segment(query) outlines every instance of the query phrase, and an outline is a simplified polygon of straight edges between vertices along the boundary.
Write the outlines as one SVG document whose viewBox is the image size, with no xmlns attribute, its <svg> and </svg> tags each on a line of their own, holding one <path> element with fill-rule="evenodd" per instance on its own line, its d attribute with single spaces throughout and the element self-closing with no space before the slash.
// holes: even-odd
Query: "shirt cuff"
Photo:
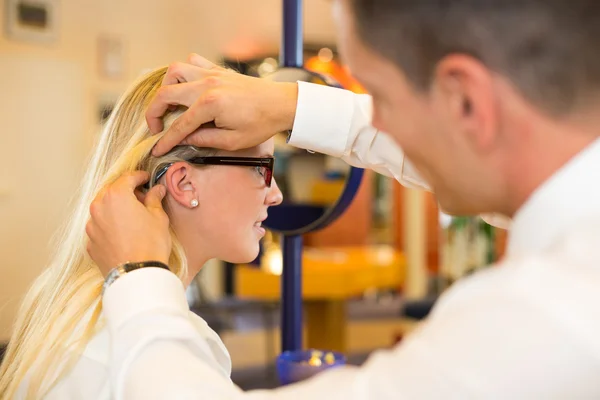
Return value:
<svg viewBox="0 0 600 400">
<path fill-rule="evenodd" d="M 154 311 L 171 314 L 187 315 L 189 311 L 184 285 L 176 275 L 169 271 L 162 268 L 153 268 L 149 267 L 129 272 L 115 281 L 105 292 L 103 298 L 103 310 L 109 329 L 114 333 L 124 324 L 137 315 Z"/>
<path fill-rule="evenodd" d="M 417 170 L 409 160 L 404 156 L 401 178 L 399 180 L 402 184 L 404 186 L 411 189 L 415 189 L 428 191 L 432 191 L 429 185 L 421 176 Z"/>
<path fill-rule="evenodd" d="M 349 133 L 351 128 L 354 109 L 354 93 L 342 89 L 304 82 L 298 82 L 298 99 L 294 126 L 288 143 L 296 147 L 338 157 L 342 156 L 346 152 Z"/>
</svg>

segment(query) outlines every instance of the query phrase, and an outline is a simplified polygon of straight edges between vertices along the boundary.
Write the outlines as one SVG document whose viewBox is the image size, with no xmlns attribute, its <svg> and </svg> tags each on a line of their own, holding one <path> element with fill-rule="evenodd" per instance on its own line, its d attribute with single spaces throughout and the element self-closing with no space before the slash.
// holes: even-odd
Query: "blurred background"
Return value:
<svg viewBox="0 0 600 400">
<path fill-rule="evenodd" d="M 86 160 L 103 121 L 118 96 L 142 71 L 185 59 L 191 51 L 250 75 L 263 76 L 276 70 L 281 32 L 281 0 L 202 0 L 4 0 L 0 2 L 0 148 L 2 152 L 0 184 L 0 346 L 9 342 L 11 327 L 20 300 L 35 277 L 44 269 L 52 250 L 52 236 L 67 213 Z M 304 260 L 305 334 L 306 346 L 343 351 L 352 363 L 361 363 L 372 350 L 393 346 L 425 317 L 438 295 L 452 283 L 503 255 L 505 232 L 492 228 L 477 218 L 454 218 L 441 214 L 431 194 L 404 189 L 393 180 L 367 171 L 353 204 L 340 219 L 326 229 L 306 236 Z M 190 306 L 220 334 L 233 357 L 234 381 L 245 388 L 276 386 L 272 364 L 279 351 L 279 275 L 281 271 L 279 236 L 271 233 L 265 238 L 260 258 L 252 265 L 232 265 L 214 261 L 205 267 L 188 291 Z M 289 160 L 277 173 L 279 182 L 287 182 L 287 190 L 302 194 L 312 202 L 333 201 L 345 178 L 345 167 L 327 157 L 291 151 L 281 142 L 277 156 Z M 305 0 L 305 58 L 307 68 L 333 76 L 347 88 L 359 93 L 364 91 L 352 78 L 337 55 L 330 0 Z"/>
</svg>

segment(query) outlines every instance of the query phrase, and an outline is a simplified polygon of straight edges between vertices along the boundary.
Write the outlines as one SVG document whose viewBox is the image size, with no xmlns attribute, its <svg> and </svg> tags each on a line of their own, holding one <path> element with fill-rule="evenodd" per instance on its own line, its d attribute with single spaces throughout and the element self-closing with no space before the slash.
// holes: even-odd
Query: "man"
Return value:
<svg viewBox="0 0 600 400">
<path fill-rule="evenodd" d="M 425 324 L 396 349 L 377 352 L 363 367 L 338 369 L 301 384 L 272 392 L 243 393 L 229 385 L 200 360 L 205 345 L 185 318 L 187 310 L 183 290 L 177 278 L 165 269 L 147 268 L 124 275 L 107 288 L 104 298 L 105 315 L 111 328 L 113 344 L 112 380 L 117 398 L 258 398 L 296 399 L 497 398 L 501 399 L 600 398 L 600 311 L 600 255 L 596 249 L 600 243 L 600 148 L 599 134 L 600 52 L 596 43 L 600 28 L 600 3 L 594 0 L 504 0 L 491 1 L 335 0 L 335 8 L 340 50 L 353 72 L 373 96 L 373 126 L 389 134 L 436 193 L 443 209 L 455 214 L 499 213 L 513 218 L 507 254 L 502 264 L 457 283 L 443 296 Z M 159 130 L 156 118 L 171 104 L 182 104 L 191 108 L 155 151 L 163 152 L 201 124 L 213 121 L 219 132 L 207 126 L 186 140 L 198 144 L 214 143 L 221 134 L 223 147 L 246 146 L 265 140 L 262 135 L 286 128 L 294 107 L 288 109 L 281 93 L 260 83 L 210 70 L 193 82 L 172 74 L 148 115 L 151 128 Z M 104 274 L 123 261 L 164 260 L 153 245 L 167 236 L 158 190 L 142 206 L 131 193 L 148 178 L 142 173 L 126 176 L 95 202 L 98 217 L 90 220 L 91 252 Z M 328 143 L 347 159 L 354 155 L 365 165 L 397 172 L 402 163 L 387 159 L 365 162 L 363 156 L 385 136 L 374 134 L 360 146 L 364 133 L 349 138 L 350 143 Z M 311 123 L 300 119 L 302 89 L 301 84 L 294 126 Z M 133 224 L 149 233 L 143 238 L 133 236 Z M 351 132 L 356 118 L 341 118 Z M 281 104 L 282 112 L 269 112 L 268 104 Z M 357 111 L 349 99 L 345 107 Z"/>
</svg>

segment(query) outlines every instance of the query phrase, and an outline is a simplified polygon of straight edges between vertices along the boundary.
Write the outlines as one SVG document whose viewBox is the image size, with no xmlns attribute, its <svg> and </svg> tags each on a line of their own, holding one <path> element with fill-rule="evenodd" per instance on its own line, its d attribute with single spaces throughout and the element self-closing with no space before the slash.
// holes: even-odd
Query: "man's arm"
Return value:
<svg viewBox="0 0 600 400">
<path fill-rule="evenodd" d="M 197 332 L 187 317 L 188 309 L 182 284 L 174 274 L 162 269 L 149 268 L 130 273 L 119 279 L 106 291 L 104 298 L 104 312 L 112 338 L 111 385 L 116 399 L 139 400 L 151 398 L 156 399 L 279 399 L 283 400 L 302 399 L 396 399 L 404 393 L 408 395 L 428 393 L 422 383 L 433 366 L 427 365 L 433 358 L 432 354 L 421 353 L 420 345 L 414 350 L 395 350 L 381 351 L 363 368 L 349 366 L 323 373 L 315 379 L 274 391 L 243 392 L 206 363 L 207 345 Z"/>
<path fill-rule="evenodd" d="M 163 138 L 157 144 L 153 154 L 161 155 L 167 152 L 175 145 L 181 143 L 231 150 L 253 147 L 267 140 L 280 131 L 293 130 L 289 141 L 291 145 L 342 158 L 353 166 L 371 169 L 396 179 L 406 186 L 421 188 L 428 187 L 405 158 L 401 149 L 388 135 L 377 131 L 371 124 L 372 110 L 371 97 L 321 85 L 305 83 L 281 83 L 242 75 L 219 67 L 198 55 L 192 54 L 186 63 L 175 63 L 169 68 L 159 93 L 150 105 L 147 114 L 148 123 L 153 132 L 160 132 L 163 128 L 161 117 L 173 105 L 183 105 L 189 109 L 167 129 Z"/>
<path fill-rule="evenodd" d="M 366 168 L 396 179 L 403 185 L 416 188 L 427 189 L 427 185 L 405 157 L 401 149 L 388 134 L 379 131 L 371 125 L 372 111 L 372 98 L 368 95 L 361 95 L 345 90 L 310 83 L 298 82 L 298 97 L 295 117 L 289 143 L 297 147 L 341 158 L 349 164 L 361 168 Z"/>
<path fill-rule="evenodd" d="M 156 399 L 255 399 L 259 400 L 362 399 L 487 398 L 548 398 L 566 382 L 577 377 L 578 370 L 559 378 L 551 373 L 558 369 L 566 372 L 571 364 L 564 368 L 564 354 L 571 354 L 567 359 L 584 359 L 585 348 L 578 348 L 572 337 L 560 330 L 551 329 L 557 324 L 553 316 L 542 316 L 527 292 L 529 286 L 504 286 L 504 282 L 514 280 L 514 266 L 507 266 L 458 283 L 444 295 L 428 321 L 394 349 L 378 351 L 361 367 L 344 367 L 328 371 L 310 380 L 273 391 L 244 392 L 211 368 L 204 358 L 206 344 L 186 317 L 187 309 L 183 287 L 177 278 L 166 270 L 150 268 L 133 272 L 116 281 L 107 291 L 104 298 L 104 313 L 109 325 L 112 340 L 111 385 L 116 398 L 129 400 Z M 565 352 L 554 353 L 556 344 L 560 344 Z M 533 367 L 530 361 L 544 359 Z M 554 375 L 552 383 L 543 377 Z"/>
</svg>

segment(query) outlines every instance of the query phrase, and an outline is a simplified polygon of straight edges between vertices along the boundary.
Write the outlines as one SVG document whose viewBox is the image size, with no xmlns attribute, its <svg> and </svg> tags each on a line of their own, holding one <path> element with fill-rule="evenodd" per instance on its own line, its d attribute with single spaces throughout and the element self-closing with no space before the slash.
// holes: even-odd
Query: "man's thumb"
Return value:
<svg viewBox="0 0 600 400">
<path fill-rule="evenodd" d="M 216 128 L 200 128 L 182 141 L 182 144 L 191 145 L 202 148 L 214 148 L 232 151 L 238 150 L 242 148 L 248 148 L 253 147 L 253 145 L 242 147 L 242 143 L 248 142 L 240 139 L 253 139 L 251 138 L 245 138 L 240 135 L 238 131 Z"/>
<path fill-rule="evenodd" d="M 166 194 L 166 187 L 162 185 L 156 185 L 147 192 L 144 201 L 144 203 L 147 208 L 160 209 L 162 210 L 162 201 Z"/>
</svg>

